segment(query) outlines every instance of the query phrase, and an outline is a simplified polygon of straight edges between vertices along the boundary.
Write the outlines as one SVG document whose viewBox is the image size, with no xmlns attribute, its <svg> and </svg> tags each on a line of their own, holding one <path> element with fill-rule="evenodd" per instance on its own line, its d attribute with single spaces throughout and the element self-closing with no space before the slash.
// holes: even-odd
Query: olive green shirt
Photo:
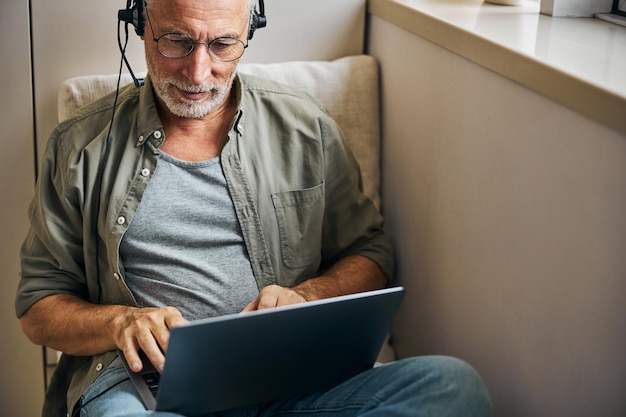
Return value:
<svg viewBox="0 0 626 417">
<path fill-rule="evenodd" d="M 229 139 L 221 154 L 221 163 L 258 287 L 274 284 L 290 287 L 319 274 L 339 259 L 348 255 L 366 256 L 376 262 L 390 278 L 393 272 L 391 245 L 383 230 L 383 220 L 374 206 L 362 193 L 359 169 L 337 125 L 320 105 L 304 93 L 267 80 L 240 74 L 234 84 L 238 110 L 229 131 Z M 120 91 L 113 124 L 111 118 L 115 95 L 111 94 L 78 110 L 70 119 L 58 125 L 49 139 L 29 213 L 31 228 L 21 250 L 21 275 L 16 300 L 16 316 L 20 317 L 38 300 L 53 294 L 70 294 L 94 303 L 137 305 L 125 281 L 119 251 L 121 239 L 131 222 L 154 171 L 165 136 L 156 108 L 150 77 L 140 89 L 131 84 Z M 46 396 L 43 416 L 61 416 L 73 408 L 83 392 L 116 356 L 114 351 L 91 357 L 62 356 Z"/>
</svg>

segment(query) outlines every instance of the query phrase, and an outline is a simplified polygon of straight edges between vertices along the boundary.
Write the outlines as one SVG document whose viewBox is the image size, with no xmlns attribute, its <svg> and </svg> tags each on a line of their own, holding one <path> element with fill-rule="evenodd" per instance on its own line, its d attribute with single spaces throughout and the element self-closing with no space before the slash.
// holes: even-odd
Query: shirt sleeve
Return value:
<svg viewBox="0 0 626 417">
<path fill-rule="evenodd" d="M 55 130 L 49 141 L 39 175 L 36 190 L 29 209 L 30 228 L 21 248 L 20 256 L 21 266 L 21 275 L 18 285 L 15 304 L 16 313 L 19 318 L 36 302 L 47 296 L 55 294 L 69 294 L 85 297 L 83 239 L 83 217 L 80 210 L 80 197 L 82 193 L 78 184 L 72 179 L 76 176 L 75 168 L 81 165 L 77 160 L 70 162 L 65 148 L 59 144 L 59 130 Z"/>
<path fill-rule="evenodd" d="M 350 255 L 358 255 L 367 257 L 379 265 L 390 281 L 393 277 L 394 271 L 393 249 L 390 240 L 385 232 L 383 218 L 371 200 L 364 195 L 360 170 L 357 162 L 345 140 L 339 127 L 331 118 L 322 120 L 322 126 L 325 163 L 325 203 L 326 207 L 322 233 L 323 257 L 328 267 L 340 258 Z"/>
</svg>

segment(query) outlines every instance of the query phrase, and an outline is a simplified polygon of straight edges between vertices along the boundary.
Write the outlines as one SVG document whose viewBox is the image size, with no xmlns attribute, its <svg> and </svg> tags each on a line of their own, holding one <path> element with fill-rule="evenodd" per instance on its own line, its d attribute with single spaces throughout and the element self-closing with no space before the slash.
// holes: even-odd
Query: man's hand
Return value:
<svg viewBox="0 0 626 417">
<path fill-rule="evenodd" d="M 164 363 L 164 356 L 162 352 L 166 350 L 171 329 L 187 322 L 176 308 L 171 307 L 155 308 L 142 308 L 120 305 L 97 305 L 70 295 L 61 294 L 45 297 L 33 305 L 20 320 L 23 331 L 33 343 L 47 346 L 71 355 L 80 356 L 91 356 L 118 349 L 122 350 L 133 371 L 138 371 L 143 368 L 137 352 L 142 349 L 157 369 L 162 370 Z"/>
<path fill-rule="evenodd" d="M 251 302 L 244 308 L 243 312 L 247 312 L 256 310 L 260 310 L 282 306 L 293 304 L 306 302 L 307 300 L 301 295 L 293 289 L 283 287 L 276 285 L 270 285 L 263 288 L 260 292 L 256 299 Z"/>
<path fill-rule="evenodd" d="M 171 329 L 187 323 L 178 309 L 171 307 L 163 307 L 161 308 L 136 308 L 128 310 L 127 314 L 114 319 L 115 332 L 114 336 L 117 347 L 123 351 L 126 360 L 133 371 L 137 372 L 142 369 L 142 363 L 138 351 L 142 350 L 157 370 L 162 371 L 165 361 L 164 353 L 167 349 Z"/>
<path fill-rule="evenodd" d="M 256 299 L 247 305 L 243 312 L 253 311 L 316 300 L 337 296 L 373 290 L 382 288 L 387 284 L 388 280 L 384 273 L 376 263 L 368 258 L 361 256 L 355 255 L 343 258 L 337 262 L 324 274 L 304 281 L 292 288 L 287 288 L 276 285 L 270 285 L 262 289 Z"/>
</svg>

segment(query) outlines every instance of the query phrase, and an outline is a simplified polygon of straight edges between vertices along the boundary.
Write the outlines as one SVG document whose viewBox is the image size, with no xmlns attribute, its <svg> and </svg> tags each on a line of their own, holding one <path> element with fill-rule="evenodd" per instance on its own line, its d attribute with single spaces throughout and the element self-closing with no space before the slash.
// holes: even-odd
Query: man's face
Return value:
<svg viewBox="0 0 626 417">
<path fill-rule="evenodd" d="M 148 17 L 145 32 L 145 49 L 147 65 L 158 101 L 165 106 L 166 110 L 179 117 L 188 118 L 201 118 L 223 103 L 230 90 L 238 61 L 228 62 L 220 62 L 210 56 L 206 44 L 197 44 L 191 54 L 182 58 L 166 58 L 159 53 L 156 42 L 152 41 L 153 33 L 156 38 L 166 33 L 175 33 L 187 35 L 198 42 L 208 42 L 219 37 L 234 37 L 246 42 L 249 19 L 249 4 L 247 0 L 153 0 L 147 2 Z"/>
</svg>

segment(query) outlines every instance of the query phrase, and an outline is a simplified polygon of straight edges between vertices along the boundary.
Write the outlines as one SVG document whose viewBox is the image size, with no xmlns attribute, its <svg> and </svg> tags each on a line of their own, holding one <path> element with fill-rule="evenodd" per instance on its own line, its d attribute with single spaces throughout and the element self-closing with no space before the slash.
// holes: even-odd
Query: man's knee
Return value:
<svg viewBox="0 0 626 417">
<path fill-rule="evenodd" d="M 454 416 L 468 416 L 485 417 L 491 415 L 491 400 L 487 388 L 479 374 L 468 363 L 456 358 L 445 356 L 419 356 L 398 361 L 398 374 L 403 381 L 400 383 L 407 384 L 413 391 L 412 395 L 418 407 L 427 407 L 431 409 L 431 415 Z"/>
</svg>

